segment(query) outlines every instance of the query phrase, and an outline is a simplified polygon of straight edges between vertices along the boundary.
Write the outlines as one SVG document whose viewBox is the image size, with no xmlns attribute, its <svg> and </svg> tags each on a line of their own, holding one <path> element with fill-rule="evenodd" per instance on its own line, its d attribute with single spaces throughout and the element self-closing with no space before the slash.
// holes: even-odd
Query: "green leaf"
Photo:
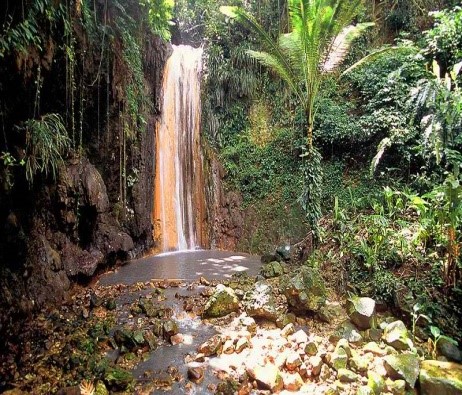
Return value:
<svg viewBox="0 0 462 395">
<path fill-rule="evenodd" d="M 238 12 L 237 14 L 238 8 L 237 6 L 221 6 L 219 9 L 221 13 L 228 17 L 233 18 L 233 19 L 238 17 Z"/>
<path fill-rule="evenodd" d="M 430 326 L 430 329 L 431 333 L 435 339 L 439 338 L 441 335 L 441 331 L 438 327 L 434 326 Z"/>
</svg>

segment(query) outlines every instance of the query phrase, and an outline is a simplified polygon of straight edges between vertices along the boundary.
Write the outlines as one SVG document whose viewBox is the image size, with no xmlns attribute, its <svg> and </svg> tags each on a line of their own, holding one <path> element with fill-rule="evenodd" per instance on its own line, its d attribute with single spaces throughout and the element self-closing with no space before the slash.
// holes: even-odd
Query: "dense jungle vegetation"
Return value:
<svg viewBox="0 0 462 395">
<path fill-rule="evenodd" d="M 148 226 L 137 215 L 142 199 L 153 191 L 141 172 L 154 153 L 147 148 L 146 136 L 153 131 L 159 111 L 161 78 L 169 43 L 204 46 L 202 98 L 202 132 L 204 152 L 217 159 L 223 169 L 225 191 L 239 194 L 243 220 L 237 249 L 259 255 L 284 245 L 305 249 L 304 260 L 321 271 L 326 282 L 340 294 L 369 296 L 399 311 L 411 325 L 419 321 L 428 336 L 445 334 L 451 339 L 462 340 L 462 8 L 458 0 L 426 0 L 314 1 L 320 6 L 310 15 L 294 12 L 301 0 L 5 0 L 0 7 L 0 221 L 0 285 L 8 288 L 30 275 L 27 264 L 30 237 L 38 237 L 49 223 L 82 249 L 89 249 L 97 215 L 82 202 L 92 197 L 72 194 L 73 217 L 55 225 L 51 213 L 61 213 L 62 206 L 41 210 L 57 192 L 64 165 L 88 157 L 101 173 L 106 183 L 111 223 L 130 235 L 139 253 L 151 247 Z M 333 4 L 338 7 L 332 15 L 325 10 Z M 149 217 L 152 201 L 142 213 Z M 113 254 L 114 261 L 129 257 Z M 304 30 L 307 22 L 312 29 L 309 34 Z M 71 278 L 81 281 L 81 272 Z"/>
<path fill-rule="evenodd" d="M 462 59 L 461 8 L 452 1 L 378 1 L 353 4 L 352 21 L 363 28 L 360 33 L 349 37 L 351 45 L 342 46 L 329 65 L 322 37 L 309 37 L 311 47 L 319 50 L 311 70 L 304 70 L 289 44 L 279 41 L 283 56 L 278 58 L 277 38 L 298 29 L 285 1 L 251 2 L 241 11 L 219 10 L 220 6 L 243 5 L 239 2 L 195 2 L 195 16 L 187 11 L 186 2 L 176 4 L 179 24 L 191 43 L 205 43 L 207 64 L 203 97 L 203 131 L 210 145 L 217 149 L 226 172 L 226 186 L 242 192 L 244 209 L 249 217 L 240 242 L 241 249 L 261 253 L 279 243 L 295 244 L 304 237 L 307 224 L 314 230 L 316 248 L 311 262 L 329 270 L 339 289 L 369 295 L 395 305 L 411 314 L 417 310 L 435 319 L 433 324 L 448 328 L 456 336 L 459 327 L 461 287 L 460 234 L 462 207 L 460 182 L 462 107 L 460 86 Z M 302 78 L 293 86 L 278 64 L 286 56 L 293 70 L 315 75 L 312 115 L 307 118 L 304 99 L 310 99 Z M 313 156 L 305 133 L 311 123 Z M 273 59 L 253 51 L 267 51 Z"/>
</svg>

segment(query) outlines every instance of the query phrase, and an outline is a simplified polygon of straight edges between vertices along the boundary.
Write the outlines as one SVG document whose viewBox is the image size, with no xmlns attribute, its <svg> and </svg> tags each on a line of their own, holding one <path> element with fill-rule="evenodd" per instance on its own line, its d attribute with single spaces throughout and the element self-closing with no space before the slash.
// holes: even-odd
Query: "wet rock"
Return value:
<svg viewBox="0 0 462 395">
<path fill-rule="evenodd" d="M 137 344 L 133 337 L 133 333 L 128 330 L 124 329 L 116 329 L 113 334 L 113 337 L 116 344 L 119 348 L 124 348 L 127 350 L 134 350 L 137 346 Z"/>
<path fill-rule="evenodd" d="M 299 373 L 284 373 L 283 375 L 284 389 L 295 392 L 299 390 L 302 386 L 305 383 Z"/>
<path fill-rule="evenodd" d="M 377 373 L 373 371 L 369 371 L 368 374 L 368 387 L 372 390 L 374 395 L 380 395 L 383 391 L 385 388 L 385 381 L 383 377 Z"/>
<path fill-rule="evenodd" d="M 205 306 L 203 316 L 206 318 L 211 318 L 222 317 L 226 315 L 239 309 L 239 301 L 233 289 L 232 289 L 221 284 L 219 284 L 216 288 L 212 296 L 210 297 Z"/>
<path fill-rule="evenodd" d="M 107 310 L 111 311 L 116 310 L 117 306 L 116 302 L 114 298 L 110 298 L 105 302 L 105 306 Z"/>
<path fill-rule="evenodd" d="M 235 350 L 234 345 L 234 341 L 230 339 L 229 339 L 224 342 L 222 352 L 225 354 L 232 354 Z"/>
<path fill-rule="evenodd" d="M 348 315 L 353 323 L 360 329 L 365 330 L 369 329 L 375 325 L 375 319 L 376 321 L 375 312 L 375 302 L 372 298 L 352 296 L 347 302 L 346 306 Z"/>
<path fill-rule="evenodd" d="M 133 381 L 133 377 L 131 373 L 121 368 L 117 367 L 111 367 L 106 370 L 103 381 L 110 387 L 115 389 L 122 390 L 126 389 Z"/>
<path fill-rule="evenodd" d="M 240 338 L 237 342 L 235 348 L 236 353 L 241 353 L 244 349 L 249 347 L 250 345 L 250 343 L 248 339 L 244 337 L 242 338 Z"/>
<path fill-rule="evenodd" d="M 246 312 L 249 316 L 259 318 L 266 319 L 275 322 L 279 314 L 276 307 L 276 303 L 272 291 L 272 287 L 264 281 L 260 281 L 255 284 L 253 289 L 245 294 L 243 300 L 243 304 Z"/>
<path fill-rule="evenodd" d="M 296 352 L 292 352 L 287 356 L 285 364 L 286 368 L 290 371 L 293 371 L 297 369 L 302 363 L 302 361 L 299 354 Z"/>
<path fill-rule="evenodd" d="M 179 330 L 178 325 L 175 321 L 171 320 L 166 320 L 163 324 L 163 335 L 166 340 L 170 340 L 171 337 L 177 334 L 178 334 Z"/>
<path fill-rule="evenodd" d="M 358 379 L 358 375 L 350 370 L 343 368 L 339 368 L 341 369 L 338 369 L 337 377 L 340 382 L 345 383 L 349 383 L 354 382 Z"/>
<path fill-rule="evenodd" d="M 323 364 L 322 358 L 318 356 L 311 356 L 310 358 L 309 356 L 308 362 L 312 369 L 312 373 L 314 376 L 318 376 L 321 372 L 321 371 Z"/>
<path fill-rule="evenodd" d="M 241 317 L 238 323 L 252 335 L 256 335 L 255 334 L 257 330 L 257 326 L 255 321 L 254 318 L 250 317 Z"/>
<path fill-rule="evenodd" d="M 103 304 L 104 300 L 94 292 L 91 292 L 90 295 L 90 307 L 93 308 L 99 307 Z"/>
<path fill-rule="evenodd" d="M 285 338 L 286 338 L 295 333 L 295 327 L 293 323 L 288 323 L 281 331 L 281 336 Z"/>
<path fill-rule="evenodd" d="M 102 381 L 98 381 L 95 390 L 95 394 L 93 395 L 109 395 L 109 392 L 106 387 Z"/>
<path fill-rule="evenodd" d="M 170 337 L 170 343 L 173 345 L 182 344 L 184 341 L 184 336 L 182 334 L 178 333 Z"/>
<path fill-rule="evenodd" d="M 201 383 L 203 381 L 204 377 L 204 372 L 203 368 L 199 367 L 190 367 L 189 369 L 188 367 L 187 375 L 189 380 L 197 384 Z"/>
<path fill-rule="evenodd" d="M 402 321 L 394 321 L 386 326 L 384 332 L 383 336 L 383 340 L 389 345 L 393 347 L 398 350 L 406 350 L 412 347 L 412 342 L 409 336 L 408 330 L 405 325 Z"/>
<path fill-rule="evenodd" d="M 248 367 L 247 370 L 248 375 L 253 379 L 257 381 L 259 388 L 269 390 L 273 392 L 278 392 L 282 390 L 284 385 L 282 376 L 280 371 L 275 365 L 271 364 L 267 364 L 264 366 L 257 365 L 253 367 Z"/>
<path fill-rule="evenodd" d="M 79 386 L 69 386 L 71 387 L 67 387 L 60 389 L 57 393 L 57 395 L 81 395 L 81 391 Z M 12 395 L 26 394 L 22 392 L 12 392 L 8 391 L 3 393 L 3 394 L 7 393 L 6 394 L 10 393 Z"/>
<path fill-rule="evenodd" d="M 281 277 L 280 282 L 281 291 L 286 297 L 290 307 L 296 311 L 305 312 L 309 311 L 318 312 L 326 302 L 326 291 L 324 282 L 318 270 L 308 267 L 303 267 L 294 274 L 285 275 Z"/>
<path fill-rule="evenodd" d="M 318 352 L 318 347 L 315 342 L 310 341 L 310 342 L 307 343 L 304 350 L 306 355 L 311 356 L 315 356 Z"/>
<path fill-rule="evenodd" d="M 267 279 L 281 276 L 284 274 L 284 270 L 282 264 L 276 261 L 274 261 L 263 265 L 261 269 L 260 268 L 260 273 L 263 277 Z"/>
<path fill-rule="evenodd" d="M 384 366 L 387 372 L 388 376 L 394 380 L 402 379 L 406 381 L 410 388 L 413 388 L 419 375 L 420 367 L 420 363 L 419 359 L 416 355 L 410 354 L 401 354 L 399 355 L 391 355 L 384 357 Z"/>
<path fill-rule="evenodd" d="M 198 352 L 204 355 L 205 356 L 210 356 L 221 353 L 223 343 L 222 342 L 222 337 L 219 335 L 214 335 L 208 340 L 204 343 L 198 347 Z"/>
<path fill-rule="evenodd" d="M 437 345 L 437 349 L 440 354 L 445 357 L 450 361 L 460 363 L 462 362 L 462 353 L 461 349 L 457 347 L 458 346 L 454 344 L 450 341 L 444 338 L 440 338 L 438 341 Z"/>
<path fill-rule="evenodd" d="M 138 305 L 141 310 L 147 317 L 152 318 L 160 318 L 162 315 L 162 311 L 157 303 L 156 303 L 151 299 L 143 298 L 139 300 Z"/>
<path fill-rule="evenodd" d="M 283 261 L 289 261 L 291 258 L 291 249 L 290 245 L 283 245 L 276 248 L 276 254 L 280 256 L 281 257 Z"/>
<path fill-rule="evenodd" d="M 462 365 L 449 362 L 442 362 L 429 360 L 422 363 L 419 379 L 420 387 L 422 395 L 430 395 L 434 394 L 443 395 L 451 395 L 462 394 Z"/>
<path fill-rule="evenodd" d="M 276 262 L 280 262 L 281 260 L 281 256 L 277 254 L 270 253 L 266 253 L 261 256 L 261 262 L 263 265 L 276 261 Z"/>
</svg>

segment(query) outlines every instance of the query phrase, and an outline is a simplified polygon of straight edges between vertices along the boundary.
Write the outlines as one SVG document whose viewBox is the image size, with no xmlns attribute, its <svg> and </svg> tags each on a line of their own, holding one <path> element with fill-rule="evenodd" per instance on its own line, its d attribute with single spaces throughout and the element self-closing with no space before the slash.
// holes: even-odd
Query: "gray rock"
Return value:
<svg viewBox="0 0 462 395">
<path fill-rule="evenodd" d="M 348 362 L 348 356 L 346 351 L 342 348 L 338 348 L 331 354 L 330 363 L 331 367 L 338 371 L 338 370 L 342 368 L 346 369 Z"/>
<path fill-rule="evenodd" d="M 445 357 L 450 361 L 460 363 L 462 362 L 462 353 L 461 349 L 456 346 L 456 345 L 444 338 L 440 338 L 438 341 L 437 346 L 438 352 Z"/>
<path fill-rule="evenodd" d="M 326 299 L 326 289 L 322 278 L 318 270 L 305 266 L 300 269 L 294 274 L 289 274 L 281 277 L 280 283 L 282 292 L 286 297 L 290 307 L 296 311 L 305 312 L 309 311 L 316 312 L 320 310 L 325 303 Z"/>
<path fill-rule="evenodd" d="M 409 336 L 409 333 L 404 323 L 398 320 L 391 323 L 386 326 L 383 335 L 383 340 L 389 345 L 393 347 L 398 350 L 406 350 L 412 347 L 412 342 Z"/>
<path fill-rule="evenodd" d="M 239 309 L 239 301 L 233 289 L 226 287 L 222 284 L 218 284 L 212 296 L 210 297 L 205 306 L 203 316 L 206 318 L 210 318 L 221 317 L 226 315 Z"/>
<path fill-rule="evenodd" d="M 394 380 L 402 379 L 406 381 L 406 382 L 410 388 L 414 388 L 416 382 L 419 375 L 420 367 L 420 363 L 419 359 L 416 355 L 412 354 L 401 354 L 399 355 L 391 355 L 384 357 L 384 365 L 387 372 L 388 376 Z"/>
<path fill-rule="evenodd" d="M 351 343 L 358 343 L 363 341 L 363 337 L 357 330 L 355 326 L 349 321 L 345 321 L 339 325 L 335 330 L 333 334 L 329 338 L 329 342 L 336 343 L 340 339 L 345 339 Z"/>
<path fill-rule="evenodd" d="M 423 361 L 422 364 L 419 379 L 420 387 L 422 395 L 431 395 L 435 394 L 442 395 L 458 395 L 462 394 L 462 365 L 449 362 L 430 361 Z"/>
<path fill-rule="evenodd" d="M 373 299 L 365 297 L 358 297 L 354 296 L 347 301 L 347 312 L 351 320 L 359 329 L 366 330 L 372 328 L 375 324 L 375 311 L 375 302 Z"/>
<path fill-rule="evenodd" d="M 375 395 L 380 395 L 383 391 L 385 387 L 385 381 L 383 377 L 374 371 L 369 371 L 368 374 L 368 387 L 372 390 Z"/>
<path fill-rule="evenodd" d="M 322 321 L 328 323 L 332 323 L 336 320 L 338 321 L 346 318 L 346 314 L 343 308 L 340 303 L 334 302 L 326 301 L 325 305 L 321 307 L 317 314 L 318 318 Z"/>
<path fill-rule="evenodd" d="M 279 313 L 276 307 L 276 303 L 273 295 L 272 288 L 266 281 L 261 281 L 254 284 L 254 288 L 245 294 L 243 300 L 243 305 L 247 314 L 251 317 L 262 318 L 275 322 L 279 315 Z"/>
</svg>

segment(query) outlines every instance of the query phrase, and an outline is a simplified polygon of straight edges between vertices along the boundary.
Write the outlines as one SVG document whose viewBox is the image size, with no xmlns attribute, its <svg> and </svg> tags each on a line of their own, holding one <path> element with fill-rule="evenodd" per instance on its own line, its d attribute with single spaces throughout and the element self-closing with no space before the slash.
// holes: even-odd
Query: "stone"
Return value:
<svg viewBox="0 0 462 395">
<path fill-rule="evenodd" d="M 269 320 L 275 322 L 279 315 L 276 305 L 275 299 L 273 295 L 272 287 L 265 281 L 258 281 L 250 291 L 245 293 L 243 300 L 243 305 L 247 314 L 251 317 L 254 317 Z"/>
<path fill-rule="evenodd" d="M 384 366 L 386 370 L 389 377 L 394 380 L 402 379 L 405 380 L 409 387 L 412 388 L 414 387 L 416 382 L 419 375 L 420 367 L 420 363 L 419 359 L 416 355 L 412 354 L 401 354 L 399 355 L 391 355 L 384 357 Z"/>
<path fill-rule="evenodd" d="M 311 356 L 315 356 L 318 352 L 318 347 L 315 342 L 311 342 L 313 341 L 307 343 L 304 350 L 306 355 Z"/>
<path fill-rule="evenodd" d="M 379 328 L 371 328 L 368 332 L 368 336 L 371 341 L 373 341 L 377 342 L 381 340 L 383 334 L 383 330 Z"/>
<path fill-rule="evenodd" d="M 242 337 L 237 342 L 235 348 L 236 353 L 241 353 L 244 349 L 249 347 L 250 345 L 248 338 Z"/>
<path fill-rule="evenodd" d="M 287 357 L 285 363 L 286 368 L 290 371 L 293 371 L 297 369 L 302 363 L 302 361 L 299 354 L 296 352 L 291 352 Z"/>
<path fill-rule="evenodd" d="M 278 246 L 276 249 L 276 254 L 280 256 L 284 261 L 289 261 L 291 257 L 291 249 L 290 245 L 281 245 L 283 246 Z"/>
<path fill-rule="evenodd" d="M 348 361 L 348 356 L 346 351 L 342 348 L 338 348 L 331 354 L 330 363 L 331 367 L 338 371 L 338 370 L 342 368 L 344 369 L 347 367 Z"/>
<path fill-rule="evenodd" d="M 263 277 L 267 279 L 281 276 L 284 274 L 284 270 L 282 264 L 276 261 L 274 261 L 263 265 L 261 269 L 260 268 L 260 273 Z"/>
<path fill-rule="evenodd" d="M 321 307 L 317 314 L 318 318 L 323 322 L 332 323 L 336 320 L 341 320 L 342 318 L 346 318 L 346 314 L 343 308 L 339 302 L 326 301 L 325 305 Z"/>
<path fill-rule="evenodd" d="M 406 393 L 406 382 L 403 380 L 394 380 L 387 379 L 386 381 L 386 385 L 388 392 L 390 392 L 394 395 L 405 395 Z"/>
<path fill-rule="evenodd" d="M 182 334 L 178 333 L 170 337 L 170 343 L 173 345 L 182 344 L 184 341 L 184 336 Z"/>
<path fill-rule="evenodd" d="M 294 392 L 299 390 L 302 386 L 305 383 L 299 373 L 284 373 L 283 375 L 284 389 Z"/>
<path fill-rule="evenodd" d="M 131 373 L 119 367 L 111 367 L 105 370 L 103 381 L 104 380 L 105 384 L 114 389 L 123 390 L 127 388 L 133 381 L 133 377 Z"/>
<path fill-rule="evenodd" d="M 443 395 L 451 395 L 462 394 L 462 365 L 450 362 L 442 362 L 429 360 L 422 362 L 419 379 L 421 395 L 430 395 L 434 394 Z"/>
<path fill-rule="evenodd" d="M 347 302 L 346 306 L 348 315 L 350 319 L 358 328 L 362 330 L 366 330 L 371 328 L 375 325 L 376 315 L 375 317 L 376 309 L 376 305 L 375 300 L 367 297 L 362 297 L 352 296 Z"/>
<path fill-rule="evenodd" d="M 326 381 L 330 379 L 332 375 L 331 376 L 331 372 L 329 368 L 326 364 L 323 364 L 321 368 L 321 370 L 319 376 L 322 381 Z"/>
<path fill-rule="evenodd" d="M 359 387 L 356 393 L 356 395 L 375 395 L 373 391 L 370 387 L 366 386 L 363 386 Z"/>
<path fill-rule="evenodd" d="M 310 356 L 308 360 L 309 366 L 310 364 L 312 369 L 312 373 L 314 376 L 318 376 L 321 372 L 322 366 L 324 365 L 321 357 L 317 356 Z"/>
<path fill-rule="evenodd" d="M 367 372 L 369 363 L 368 359 L 363 356 L 359 355 L 357 352 L 353 352 L 351 357 L 349 360 L 349 364 L 351 369 L 357 373 L 361 374 Z"/>
<path fill-rule="evenodd" d="M 364 344 L 363 351 L 366 352 L 370 352 L 375 355 L 379 356 L 383 356 L 387 355 L 387 353 L 385 349 L 380 348 L 380 346 L 375 342 L 370 342 L 365 345 Z"/>
<path fill-rule="evenodd" d="M 95 390 L 95 394 L 93 395 L 109 395 L 109 392 L 106 387 L 102 381 L 98 381 Z"/>
<path fill-rule="evenodd" d="M 239 301 L 233 289 L 227 287 L 222 284 L 218 284 L 216 288 L 214 293 L 208 300 L 204 308 L 203 316 L 206 318 L 213 318 L 222 317 L 238 310 L 239 308 Z"/>
<path fill-rule="evenodd" d="M 338 349 L 343 348 L 348 356 L 349 357 L 351 357 L 352 354 L 350 346 L 347 340 L 345 339 L 340 339 L 337 343 L 335 350 L 337 351 Z"/>
<path fill-rule="evenodd" d="M 293 323 L 288 323 L 281 331 L 281 336 L 285 338 L 289 338 L 287 337 L 295 333 L 295 327 Z"/>
<path fill-rule="evenodd" d="M 303 344 L 307 342 L 308 340 L 308 336 L 304 330 L 301 329 L 299 330 L 290 336 L 290 340 L 294 342 L 296 344 Z"/>
<path fill-rule="evenodd" d="M 266 253 L 262 255 L 260 260 L 263 265 L 266 264 L 276 261 L 279 262 L 282 260 L 280 255 L 276 254 L 268 253 Z"/>
<path fill-rule="evenodd" d="M 454 344 L 450 341 L 444 338 L 440 338 L 437 343 L 437 351 L 442 355 L 448 359 L 448 361 L 456 362 L 458 363 L 462 363 L 462 353 L 461 349 L 457 347 L 458 346 Z"/>
<path fill-rule="evenodd" d="M 222 337 L 219 335 L 214 335 L 209 339 L 201 345 L 198 348 L 198 352 L 202 354 L 207 357 L 210 356 L 221 353 L 223 343 L 222 342 Z"/>
<path fill-rule="evenodd" d="M 257 330 L 257 326 L 254 318 L 246 316 L 245 317 L 241 317 L 239 320 L 239 324 L 248 331 L 251 335 L 255 335 Z"/>
<path fill-rule="evenodd" d="M 341 369 L 338 369 L 337 377 L 340 382 L 345 383 L 350 383 L 354 382 L 358 379 L 358 375 L 350 370 L 343 368 L 339 368 Z"/>
<path fill-rule="evenodd" d="M 204 372 L 203 368 L 199 367 L 189 367 L 187 371 L 187 375 L 189 380 L 197 384 L 198 384 L 202 382 L 204 378 Z"/>
<path fill-rule="evenodd" d="M 373 371 L 369 371 L 367 377 L 368 375 L 368 387 L 372 390 L 375 395 L 380 395 L 383 391 L 385 387 L 385 381 L 383 377 L 377 373 Z"/>
<path fill-rule="evenodd" d="M 223 348 L 222 350 L 224 354 L 231 354 L 234 352 L 235 348 L 234 349 L 234 344 L 233 340 L 229 339 L 230 340 L 226 340 L 223 346 Z"/>
<path fill-rule="evenodd" d="M 336 328 L 334 332 L 329 338 L 329 342 L 335 343 L 342 338 L 346 339 L 350 343 L 358 343 L 363 341 L 363 337 L 357 330 L 355 326 L 349 321 L 344 321 Z"/>
<path fill-rule="evenodd" d="M 391 323 L 386 326 L 384 332 L 383 336 L 383 340 L 389 345 L 393 347 L 398 350 L 406 350 L 412 347 L 412 342 L 409 336 L 409 333 L 405 325 L 402 321 L 398 320 Z"/>
<path fill-rule="evenodd" d="M 307 312 L 318 312 L 325 303 L 327 294 L 324 282 L 318 270 L 307 266 L 304 266 L 295 273 L 285 275 L 280 278 L 280 289 L 287 299 L 289 305 L 294 311 Z"/>
<path fill-rule="evenodd" d="M 247 370 L 248 375 L 253 379 L 257 381 L 258 387 L 265 390 L 269 390 L 273 392 L 278 392 L 282 390 L 284 385 L 282 376 L 280 370 L 274 365 L 269 363 L 264 366 L 257 365 L 253 367 L 248 367 Z"/>
<path fill-rule="evenodd" d="M 166 340 L 170 340 L 171 337 L 179 333 L 179 330 L 178 325 L 175 321 L 171 320 L 165 320 L 163 324 L 163 335 Z"/>
</svg>

